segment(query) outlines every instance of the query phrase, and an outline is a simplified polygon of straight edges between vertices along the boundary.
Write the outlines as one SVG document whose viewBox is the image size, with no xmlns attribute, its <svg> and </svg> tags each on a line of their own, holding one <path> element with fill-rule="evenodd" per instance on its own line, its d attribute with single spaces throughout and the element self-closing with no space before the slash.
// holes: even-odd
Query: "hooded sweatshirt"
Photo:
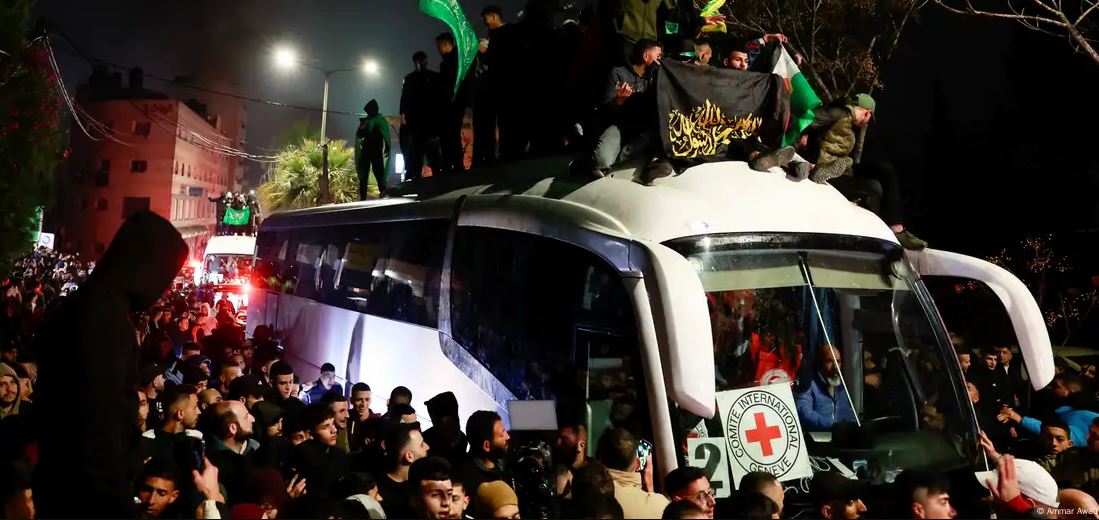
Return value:
<svg viewBox="0 0 1099 520">
<path fill-rule="evenodd" d="M 14 379 L 16 387 L 16 397 L 12 406 L 6 409 L 0 407 L 0 420 L 8 418 L 10 416 L 15 416 L 19 414 L 21 401 L 22 399 L 20 381 L 14 369 L 5 363 L 0 363 L 0 377 L 8 376 Z"/>
<path fill-rule="evenodd" d="M 47 410 L 66 410 L 62 413 L 38 414 L 40 459 L 32 486 L 40 517 L 127 517 L 134 516 L 131 466 L 123 462 L 137 453 L 132 427 L 136 413 L 137 343 L 127 313 L 149 309 L 172 282 L 187 258 L 188 248 L 170 222 L 152 212 L 138 212 L 124 222 L 88 280 L 48 317 L 36 341 L 35 351 L 41 353 L 35 403 Z"/>
</svg>

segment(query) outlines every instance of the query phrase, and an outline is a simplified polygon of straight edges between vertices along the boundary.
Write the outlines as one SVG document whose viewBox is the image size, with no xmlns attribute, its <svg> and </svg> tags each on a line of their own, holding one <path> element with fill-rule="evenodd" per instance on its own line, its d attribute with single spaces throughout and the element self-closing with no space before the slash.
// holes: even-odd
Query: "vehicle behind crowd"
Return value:
<svg viewBox="0 0 1099 520">
<path fill-rule="evenodd" d="M 213 236 L 207 244 L 201 260 L 194 266 L 194 282 L 201 293 L 200 298 L 215 302 L 224 297 L 233 302 L 236 308 L 247 307 L 256 237 L 245 235 Z"/>
<path fill-rule="evenodd" d="M 746 471 L 770 471 L 783 481 L 792 504 L 807 504 L 811 475 L 834 471 L 876 485 L 888 485 L 903 469 L 985 469 L 978 447 L 977 423 L 951 343 L 921 277 L 952 276 L 984 281 L 1005 300 L 1033 388 L 1043 388 L 1054 375 L 1048 336 L 1033 298 L 1017 278 L 985 261 L 937 250 L 904 253 L 892 232 L 873 214 L 851 204 L 828 185 L 792 182 L 779 172 L 759 173 L 738 162 L 705 164 L 646 188 L 633 182 L 631 169 L 586 184 L 544 173 L 562 165 L 549 161 L 524 162 L 421 197 L 302 210 L 271 215 L 257 237 L 256 302 L 249 310 L 248 329 L 263 325 L 276 331 L 297 366 L 334 362 L 338 379 L 369 382 L 383 392 L 402 384 L 422 399 L 449 390 L 457 397 L 463 419 L 475 410 L 494 410 L 509 424 L 509 402 L 552 400 L 560 417 L 580 417 L 591 456 L 602 432 L 620 426 L 654 442 L 659 472 L 689 464 L 706 468 L 721 498 Z M 841 391 L 823 405 L 820 392 L 828 379 Z M 764 431 L 772 440 L 750 435 L 748 431 Z M 746 410 L 749 422 L 735 426 Z"/>
</svg>

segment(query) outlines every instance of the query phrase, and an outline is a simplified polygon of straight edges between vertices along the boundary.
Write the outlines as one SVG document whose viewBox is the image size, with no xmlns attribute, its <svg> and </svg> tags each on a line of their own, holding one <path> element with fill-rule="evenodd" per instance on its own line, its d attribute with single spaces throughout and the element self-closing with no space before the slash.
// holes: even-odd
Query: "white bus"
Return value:
<svg viewBox="0 0 1099 520">
<path fill-rule="evenodd" d="M 307 381 L 324 362 L 332 362 L 344 381 L 369 383 L 375 392 L 374 410 L 382 413 L 389 390 L 401 384 L 412 390 L 414 407 L 424 417 L 424 401 L 445 390 L 457 394 L 462 422 L 476 409 L 496 410 L 507 422 L 509 400 L 553 400 L 566 421 L 584 420 L 592 449 L 601 431 L 611 424 L 630 428 L 653 441 L 658 476 L 683 463 L 698 463 L 705 450 L 687 450 L 689 437 L 730 438 L 715 404 L 724 391 L 785 384 L 796 394 L 805 391 L 830 343 L 841 353 L 841 376 L 857 418 L 853 431 L 873 440 L 860 446 L 852 432 L 818 432 L 801 422 L 812 467 L 862 474 L 862 468 L 961 468 L 981 464 L 975 415 L 946 330 L 920 276 L 961 276 L 986 283 L 1005 304 L 1034 388 L 1044 387 L 1055 374 L 1050 343 L 1038 306 L 1021 282 L 1003 269 L 978 259 L 936 250 L 905 253 L 881 219 L 850 202 L 828 185 L 791 181 L 779 172 L 758 173 L 739 162 L 707 163 L 647 187 L 632 182 L 632 169 L 587 183 L 539 174 L 563 164 L 533 161 L 514 165 L 506 172 L 473 174 L 435 181 L 452 185 L 418 197 L 321 207 L 272 215 L 262 224 L 257 241 L 256 292 L 247 318 L 249 331 L 264 323 L 277 332 L 293 365 Z M 875 386 L 863 371 L 872 361 L 882 367 Z M 806 479 L 782 479 L 797 492 L 808 491 Z M 730 461 L 707 463 L 711 472 Z"/>
</svg>

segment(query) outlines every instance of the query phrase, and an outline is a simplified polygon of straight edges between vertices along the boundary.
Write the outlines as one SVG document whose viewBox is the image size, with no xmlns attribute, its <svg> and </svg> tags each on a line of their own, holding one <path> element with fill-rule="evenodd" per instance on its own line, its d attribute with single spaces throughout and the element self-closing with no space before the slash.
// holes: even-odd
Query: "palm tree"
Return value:
<svg viewBox="0 0 1099 520">
<path fill-rule="evenodd" d="M 259 200 L 266 213 L 317 206 L 319 199 L 319 179 L 322 169 L 322 147 L 317 140 L 306 138 L 297 143 L 288 145 L 276 155 L 275 161 L 269 168 L 266 180 L 257 190 Z M 354 152 L 343 140 L 329 141 L 329 172 L 331 196 L 335 203 L 358 201 L 358 180 L 354 165 Z M 368 196 L 375 197 L 380 194 L 375 180 L 371 174 L 368 186 Z"/>
</svg>

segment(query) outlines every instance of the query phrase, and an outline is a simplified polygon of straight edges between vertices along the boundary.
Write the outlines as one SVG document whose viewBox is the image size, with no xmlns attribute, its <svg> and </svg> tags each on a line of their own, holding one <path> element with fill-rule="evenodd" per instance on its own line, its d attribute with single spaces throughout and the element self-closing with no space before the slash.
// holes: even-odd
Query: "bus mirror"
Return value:
<svg viewBox="0 0 1099 520">
<path fill-rule="evenodd" d="M 644 242 L 650 261 L 648 270 L 645 274 L 645 283 L 650 300 L 663 371 L 671 397 L 682 408 L 700 417 L 711 418 L 716 410 L 715 371 L 711 325 L 705 292 L 697 272 L 688 260 L 673 250 L 658 243 Z"/>
<path fill-rule="evenodd" d="M 907 251 L 911 265 L 921 277 L 945 276 L 975 280 L 983 283 L 998 297 L 1009 317 L 1033 386 L 1037 391 L 1049 384 L 1055 373 L 1051 343 L 1043 316 L 1037 303 L 1028 288 L 1016 277 L 1007 270 L 983 260 L 955 253 L 930 249 L 919 251 Z"/>
</svg>

